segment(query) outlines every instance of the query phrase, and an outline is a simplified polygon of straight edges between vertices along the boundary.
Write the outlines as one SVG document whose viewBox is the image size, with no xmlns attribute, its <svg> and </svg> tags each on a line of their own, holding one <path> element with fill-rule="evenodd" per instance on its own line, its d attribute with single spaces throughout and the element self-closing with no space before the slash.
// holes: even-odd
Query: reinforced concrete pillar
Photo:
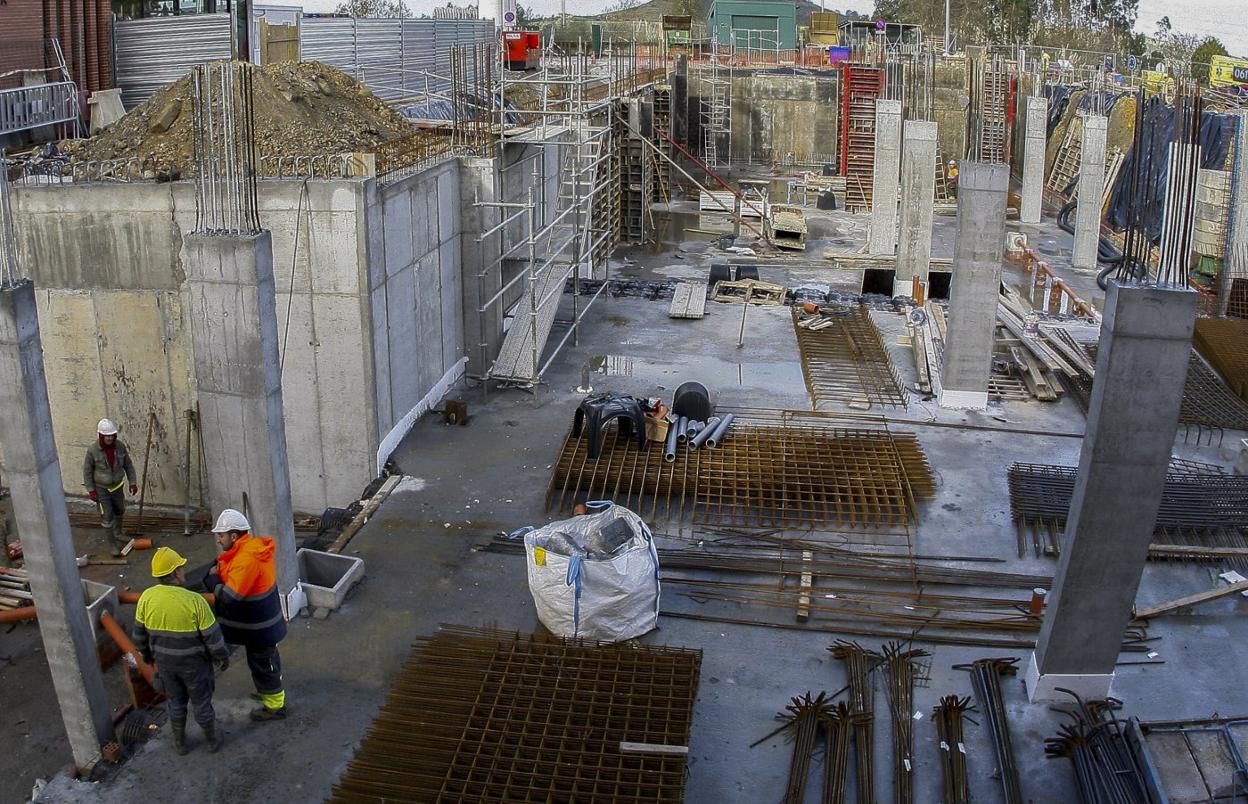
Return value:
<svg viewBox="0 0 1248 804">
<path fill-rule="evenodd" d="M 1048 99 L 1043 96 L 1030 96 L 1026 98 L 1025 129 L 1020 210 L 1020 222 L 1026 224 L 1038 224 L 1041 218 L 1046 147 Z"/>
<path fill-rule="evenodd" d="M 1077 202 L 1072 261 L 1073 267 L 1081 269 L 1096 269 L 1101 221 L 1102 199 L 1104 189 L 1107 119 L 1102 115 L 1088 114 L 1083 119 L 1079 176 L 1077 186 Z"/>
<path fill-rule="evenodd" d="M 956 247 L 949 301 L 949 318 L 942 370 L 942 388 L 939 401 L 941 407 L 986 410 L 1001 276 L 1009 170 L 1006 164 L 964 162 L 959 174 Z"/>
<path fill-rule="evenodd" d="M 925 121 L 904 121 L 901 169 L 901 205 L 899 238 L 893 296 L 913 296 L 913 280 L 917 277 L 921 285 L 926 289 L 929 274 L 931 250 L 937 143 L 937 123 Z"/>
<path fill-rule="evenodd" d="M 192 234 L 184 236 L 183 263 L 186 271 L 195 376 L 202 419 L 210 505 L 215 513 L 227 507 L 246 510 L 255 534 L 272 536 L 277 544 L 277 580 L 288 619 L 294 617 L 306 604 L 298 579 L 288 456 L 284 422 L 271 234 L 263 231 L 253 235 L 228 236 Z"/>
<path fill-rule="evenodd" d="M 898 185 L 901 155 L 902 101 L 880 99 L 876 101 L 876 119 L 871 217 L 868 244 L 870 254 L 894 255 L 897 241 L 897 219 Z"/>
<path fill-rule="evenodd" d="M 1106 698 L 1153 534 L 1178 423 L 1196 311 L 1197 294 L 1183 289 L 1120 285 L 1109 283 L 1094 382 L 1078 471 L 1057 571 L 1037 645 L 1025 675 L 1031 701 L 1070 700 L 1056 688 L 1069 688 L 1084 697 Z"/>
<path fill-rule="evenodd" d="M 17 532 L 22 544 L 44 649 L 75 764 L 86 769 L 99 758 L 101 745 L 114 739 L 111 714 L 74 552 L 48 398 L 34 287 L 29 280 L 11 287 L 0 286 L 0 444 L 5 456 L 6 481 L 10 488 Z"/>
</svg>

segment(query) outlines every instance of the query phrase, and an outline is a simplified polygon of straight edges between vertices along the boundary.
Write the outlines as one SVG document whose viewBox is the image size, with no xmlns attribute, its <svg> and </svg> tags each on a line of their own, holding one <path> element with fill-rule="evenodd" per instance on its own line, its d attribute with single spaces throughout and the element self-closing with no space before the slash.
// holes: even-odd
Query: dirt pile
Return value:
<svg viewBox="0 0 1248 804">
<path fill-rule="evenodd" d="M 261 157 L 325 155 L 351 151 L 372 151 L 377 144 L 414 132 L 413 125 L 371 93 L 369 89 L 337 69 L 316 61 L 276 63 L 257 68 L 253 80 L 253 101 L 257 147 Z M 187 76 L 163 88 L 107 130 L 90 140 L 63 144 L 75 161 L 116 159 L 138 157 L 157 165 L 174 167 L 184 176 L 193 172 L 194 143 L 191 78 Z"/>
</svg>

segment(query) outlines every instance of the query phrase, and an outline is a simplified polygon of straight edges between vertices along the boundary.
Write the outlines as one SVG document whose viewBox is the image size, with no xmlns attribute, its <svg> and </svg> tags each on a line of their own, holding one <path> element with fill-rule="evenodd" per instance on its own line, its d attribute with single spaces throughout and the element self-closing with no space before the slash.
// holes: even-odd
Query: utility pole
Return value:
<svg viewBox="0 0 1248 804">
<path fill-rule="evenodd" d="M 950 55 L 950 4 L 951 0 L 945 0 L 945 14 L 944 37 L 944 55 Z"/>
</svg>

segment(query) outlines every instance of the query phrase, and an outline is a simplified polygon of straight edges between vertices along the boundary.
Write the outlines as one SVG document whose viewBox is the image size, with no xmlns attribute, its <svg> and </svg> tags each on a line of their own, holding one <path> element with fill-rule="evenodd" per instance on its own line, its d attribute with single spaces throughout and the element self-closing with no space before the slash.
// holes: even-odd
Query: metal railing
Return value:
<svg viewBox="0 0 1248 804">
<path fill-rule="evenodd" d="M 76 122 L 78 118 L 77 89 L 73 82 L 57 82 L 38 85 L 0 90 L 0 136 L 48 125 Z"/>
</svg>

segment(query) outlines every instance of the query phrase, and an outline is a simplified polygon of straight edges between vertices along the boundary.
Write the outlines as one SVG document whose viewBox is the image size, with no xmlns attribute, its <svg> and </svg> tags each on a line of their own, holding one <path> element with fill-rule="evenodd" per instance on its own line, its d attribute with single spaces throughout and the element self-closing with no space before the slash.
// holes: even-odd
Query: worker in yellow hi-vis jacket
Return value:
<svg viewBox="0 0 1248 804">
<path fill-rule="evenodd" d="M 134 466 L 126 446 L 118 437 L 118 428 L 110 419 L 100 419 L 97 428 L 97 441 L 87 451 L 83 466 L 84 485 L 90 498 L 99 508 L 102 526 L 109 535 L 112 555 L 119 556 L 127 540 L 123 535 L 122 524 L 126 506 L 125 487 L 128 480 L 130 495 L 137 495 L 139 490 Z"/>
</svg>

